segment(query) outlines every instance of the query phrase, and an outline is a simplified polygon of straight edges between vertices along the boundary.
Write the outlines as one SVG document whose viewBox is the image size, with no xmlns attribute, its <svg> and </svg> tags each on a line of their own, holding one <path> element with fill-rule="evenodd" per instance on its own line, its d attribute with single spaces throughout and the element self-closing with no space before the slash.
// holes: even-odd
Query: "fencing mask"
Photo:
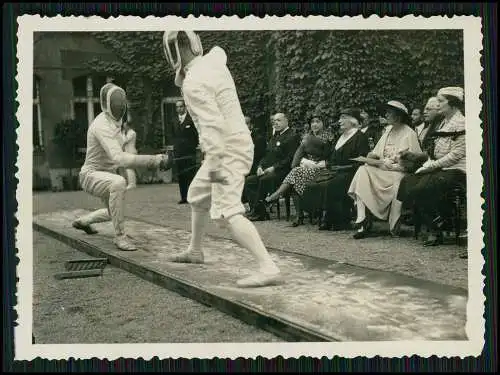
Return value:
<svg viewBox="0 0 500 375">
<path fill-rule="evenodd" d="M 127 100 L 125 91 L 120 87 L 112 83 L 107 83 L 101 88 L 100 95 L 100 102 L 102 111 L 111 117 L 115 121 L 115 125 L 118 126 L 122 125 L 127 108 Z"/>
<path fill-rule="evenodd" d="M 182 84 L 182 71 L 181 73 L 182 63 L 179 48 L 179 40 L 178 42 L 179 31 L 165 31 L 163 38 L 163 48 L 165 57 L 176 73 L 175 84 L 180 87 Z M 199 56 L 203 55 L 203 48 L 199 37 L 194 31 L 182 31 L 187 37 L 191 51 L 195 56 Z"/>
</svg>

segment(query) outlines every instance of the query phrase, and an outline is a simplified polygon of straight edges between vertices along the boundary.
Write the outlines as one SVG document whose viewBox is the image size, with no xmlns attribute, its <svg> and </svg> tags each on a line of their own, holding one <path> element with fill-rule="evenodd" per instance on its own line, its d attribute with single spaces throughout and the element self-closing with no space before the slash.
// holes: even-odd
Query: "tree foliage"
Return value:
<svg viewBox="0 0 500 375">
<path fill-rule="evenodd" d="M 62 162 L 64 166 L 73 167 L 79 163 L 79 154 L 78 149 L 86 147 L 87 131 L 87 126 L 80 123 L 76 120 L 63 120 L 56 124 L 52 141 L 63 154 Z"/>
<path fill-rule="evenodd" d="M 389 100 L 400 100 L 409 108 L 422 107 L 430 96 L 434 95 L 440 87 L 451 85 L 463 85 L 463 37 L 461 30 L 346 30 L 326 31 L 294 30 L 290 31 L 221 31 L 199 32 L 206 52 L 216 45 L 223 48 L 228 56 L 228 66 L 233 75 L 244 112 L 254 118 L 266 122 L 270 114 L 278 111 L 287 113 L 293 126 L 303 126 L 310 114 L 320 111 L 330 124 L 336 122 L 339 111 L 342 107 L 358 106 L 375 115 L 377 106 Z M 111 63 L 97 60 L 90 61 L 89 66 L 96 72 L 127 76 L 127 93 L 134 105 L 138 122 L 142 127 L 143 143 L 155 147 L 161 143 L 158 136 L 161 132 L 161 101 L 165 87 L 173 82 L 174 73 L 163 56 L 162 32 L 101 32 L 93 34 L 98 40 L 113 51 L 123 61 Z"/>
<path fill-rule="evenodd" d="M 438 89 L 444 86 L 455 85 L 463 86 L 463 48 L 461 31 L 425 31 L 421 30 L 409 31 L 340 30 L 327 32 L 322 31 L 278 32 L 273 36 L 277 41 L 275 50 L 278 56 L 276 60 L 276 81 L 274 85 L 280 92 L 276 98 L 276 109 L 282 110 L 289 114 L 291 122 L 300 125 L 314 112 L 320 112 L 331 122 L 336 122 L 340 108 L 358 106 L 375 115 L 379 105 L 392 99 L 402 101 L 408 108 L 423 107 L 429 97 L 435 95 Z"/>
<path fill-rule="evenodd" d="M 138 134 L 138 147 L 157 148 L 162 144 L 161 101 L 165 88 L 172 84 L 174 77 L 174 72 L 165 60 L 162 43 L 162 32 L 97 32 L 92 34 L 120 58 L 121 62 L 108 62 L 97 59 L 90 60 L 88 65 L 92 70 L 101 74 L 119 75 L 127 78 L 126 91 L 133 108 L 132 112 L 135 124 L 140 128 Z M 205 52 L 209 51 L 215 45 L 222 47 L 228 55 L 228 67 L 232 71 L 244 113 L 256 118 L 269 114 L 269 89 L 265 47 L 269 32 L 225 32 L 200 32 Z"/>
</svg>

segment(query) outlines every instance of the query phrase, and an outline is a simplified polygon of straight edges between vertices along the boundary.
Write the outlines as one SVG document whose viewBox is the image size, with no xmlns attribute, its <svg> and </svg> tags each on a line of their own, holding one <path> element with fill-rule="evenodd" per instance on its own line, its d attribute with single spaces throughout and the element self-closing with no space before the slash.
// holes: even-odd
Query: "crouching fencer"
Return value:
<svg viewBox="0 0 500 375">
<path fill-rule="evenodd" d="M 186 106 L 199 134 L 201 150 L 204 154 L 204 160 L 188 190 L 188 201 L 191 206 L 192 216 L 192 231 L 190 245 L 186 251 L 170 258 L 172 262 L 191 263 L 204 263 L 204 256 L 202 245 L 202 240 L 209 217 L 228 227 L 233 237 L 240 245 L 253 253 L 259 264 L 259 272 L 237 281 L 239 287 L 255 287 L 269 285 L 278 279 L 280 270 L 270 256 L 255 227 L 244 215 L 245 209 L 241 199 L 246 176 L 252 167 L 254 152 L 254 145 L 241 108 L 233 78 L 226 65 L 227 57 L 224 51 L 217 46 L 204 56 L 201 41 L 196 33 L 189 31 L 168 31 L 164 33 L 163 44 L 166 58 L 176 72 L 175 83 L 182 91 Z"/>
<path fill-rule="evenodd" d="M 170 168 L 172 161 L 164 154 L 152 155 L 138 155 L 123 151 L 123 139 L 120 135 L 121 128 L 127 108 L 125 91 L 115 84 L 109 83 L 100 88 L 100 102 L 102 111 L 94 120 L 89 127 L 87 134 L 87 148 L 85 161 L 79 175 L 80 184 L 84 192 L 101 199 L 105 207 L 79 218 L 73 222 L 73 227 L 89 234 L 98 233 L 90 224 L 103 222 L 112 221 L 115 233 L 114 243 L 120 249 L 126 251 L 137 250 L 126 234 L 124 228 L 124 203 L 126 187 L 126 180 L 117 173 L 118 168 L 160 168 L 165 170 Z"/>
</svg>

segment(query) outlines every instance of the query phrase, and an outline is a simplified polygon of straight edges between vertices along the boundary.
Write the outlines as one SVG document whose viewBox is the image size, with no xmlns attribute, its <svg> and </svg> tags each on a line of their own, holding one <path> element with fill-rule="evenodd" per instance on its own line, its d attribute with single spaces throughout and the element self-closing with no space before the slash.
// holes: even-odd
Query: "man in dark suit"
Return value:
<svg viewBox="0 0 500 375">
<path fill-rule="evenodd" d="M 199 143 L 198 133 L 190 116 L 186 109 L 185 104 L 181 99 L 176 104 L 176 109 L 178 116 L 175 126 L 174 139 L 174 153 L 176 160 L 177 175 L 181 199 L 178 203 L 181 204 L 187 204 L 187 196 L 189 187 L 197 171 L 196 159 L 197 147 Z"/>
<path fill-rule="evenodd" d="M 255 124 L 249 116 L 245 116 L 245 121 L 251 132 L 252 139 L 254 144 L 254 161 L 249 175 L 255 174 L 257 170 L 258 164 L 265 154 L 267 145 L 267 141 L 265 131 L 260 127 Z"/>
<path fill-rule="evenodd" d="M 249 216 L 249 220 L 259 221 L 266 220 L 269 216 L 266 209 L 264 201 L 267 194 L 275 190 L 281 183 L 291 169 L 291 163 L 295 153 L 300 143 L 300 137 L 294 130 L 289 127 L 286 115 L 282 113 L 275 114 L 273 123 L 275 131 L 268 144 L 264 157 L 259 161 L 256 174 L 248 176 L 246 180 L 244 198 L 249 204 L 252 210 Z"/>
</svg>

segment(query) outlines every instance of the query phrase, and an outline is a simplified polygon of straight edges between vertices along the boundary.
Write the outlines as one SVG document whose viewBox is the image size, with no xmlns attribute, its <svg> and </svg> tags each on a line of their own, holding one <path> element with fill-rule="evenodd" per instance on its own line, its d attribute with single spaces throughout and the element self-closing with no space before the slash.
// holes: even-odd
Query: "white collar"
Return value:
<svg viewBox="0 0 500 375">
<path fill-rule="evenodd" d="M 337 150 L 340 148 L 360 130 L 357 128 L 352 128 L 346 132 L 342 133 L 337 142 L 335 146 L 335 150 Z"/>
<path fill-rule="evenodd" d="M 283 130 L 282 131 L 277 134 L 280 135 L 281 135 L 285 133 L 290 127 L 289 126 Z"/>
</svg>

